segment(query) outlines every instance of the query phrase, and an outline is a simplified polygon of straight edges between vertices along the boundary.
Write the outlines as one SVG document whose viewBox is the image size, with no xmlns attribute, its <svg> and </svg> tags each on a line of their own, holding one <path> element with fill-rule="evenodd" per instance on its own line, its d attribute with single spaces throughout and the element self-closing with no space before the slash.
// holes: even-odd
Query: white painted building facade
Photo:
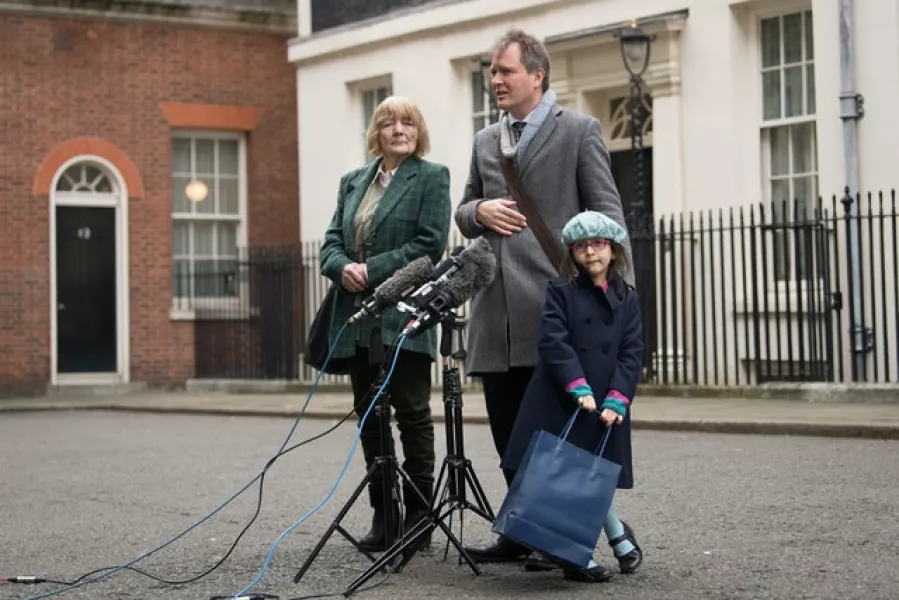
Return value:
<svg viewBox="0 0 899 600">
<path fill-rule="evenodd" d="M 298 73 L 301 239 L 320 240 L 334 210 L 339 176 L 365 162 L 364 133 L 371 110 L 380 98 L 391 93 L 410 97 L 421 107 L 431 132 L 432 150 L 429 159 L 446 164 L 451 170 L 454 203 L 462 198 L 474 132 L 488 121 L 480 68 L 494 41 L 510 27 L 519 27 L 543 39 L 552 55 L 551 84 L 562 104 L 600 117 L 610 152 L 631 150 L 625 109 L 629 83 L 615 33 L 635 20 L 644 31 L 654 35 L 650 65 L 644 77 L 652 115 L 644 142 L 652 151 L 653 214 L 657 217 L 691 211 L 748 206 L 789 198 L 812 204 L 817 196 L 840 195 L 846 182 L 840 96 L 839 0 L 439 0 L 379 17 L 312 32 L 314 0 L 298 0 L 299 36 L 289 44 L 288 56 Z M 860 190 L 888 190 L 896 185 L 899 121 L 893 111 L 899 89 L 899 0 L 854 0 L 854 89 L 864 96 L 864 115 L 857 124 Z M 673 348 L 674 356 L 690 355 L 688 350 Z M 735 292 L 730 300 L 735 306 L 744 295 Z"/>
</svg>

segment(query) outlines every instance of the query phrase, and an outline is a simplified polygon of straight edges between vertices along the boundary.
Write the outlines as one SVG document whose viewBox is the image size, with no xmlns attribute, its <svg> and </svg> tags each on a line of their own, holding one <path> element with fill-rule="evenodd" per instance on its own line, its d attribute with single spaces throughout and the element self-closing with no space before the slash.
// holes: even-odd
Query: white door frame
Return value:
<svg viewBox="0 0 899 600">
<path fill-rule="evenodd" d="M 60 166 L 52 180 L 50 190 L 50 271 L 51 353 L 51 385 L 85 384 L 111 384 L 128 383 L 130 379 L 130 321 L 128 215 L 127 188 L 121 173 L 106 159 L 93 155 L 81 155 L 70 159 Z M 61 206 L 70 207 L 102 207 L 115 209 L 116 285 L 116 315 L 117 371 L 113 373 L 58 374 L 57 271 L 56 248 L 57 242 L 56 219 L 56 208 Z M 72 165 L 83 162 L 91 163 L 101 169 L 110 179 L 115 191 L 110 193 L 88 192 L 57 192 L 56 188 L 60 177 Z"/>
</svg>

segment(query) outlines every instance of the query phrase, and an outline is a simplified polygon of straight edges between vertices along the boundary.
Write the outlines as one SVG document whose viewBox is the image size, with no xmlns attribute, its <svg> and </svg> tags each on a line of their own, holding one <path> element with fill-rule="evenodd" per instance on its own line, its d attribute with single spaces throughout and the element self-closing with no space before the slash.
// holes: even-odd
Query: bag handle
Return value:
<svg viewBox="0 0 899 600">
<path fill-rule="evenodd" d="M 578 406 L 575 411 L 570 418 L 566 426 L 563 430 L 561 436 L 561 440 L 566 440 L 568 436 L 576 418 L 581 410 L 581 406 Z"/>
<path fill-rule="evenodd" d="M 561 433 L 561 440 L 566 440 L 574 423 L 576 418 L 581 411 L 581 407 L 579 405 L 570 418 L 566 426 Z M 602 456 L 611 433 L 612 426 L 606 427 L 606 431 L 600 443 L 593 453 Z"/>
<path fill-rule="evenodd" d="M 611 426 L 606 427 L 606 432 L 602 440 L 594 453 L 600 456 L 604 453 L 605 448 L 610 436 L 613 426 L 609 425 Z"/>
<path fill-rule="evenodd" d="M 501 136 L 497 136 L 499 160 L 507 186 L 513 198 L 526 218 L 537 240 L 553 266 L 560 275 L 566 276 L 570 273 L 563 273 L 563 261 L 565 256 L 561 247 L 552 234 L 528 195 L 524 192 L 514 167 L 508 157 L 502 152 L 501 141 Z"/>
</svg>

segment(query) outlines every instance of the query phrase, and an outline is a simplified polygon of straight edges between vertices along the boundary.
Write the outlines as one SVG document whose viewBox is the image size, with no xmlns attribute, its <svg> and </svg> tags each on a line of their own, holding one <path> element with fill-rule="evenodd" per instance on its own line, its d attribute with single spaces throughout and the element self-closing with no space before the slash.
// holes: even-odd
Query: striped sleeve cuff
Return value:
<svg viewBox="0 0 899 600">
<path fill-rule="evenodd" d="M 625 406 L 629 406 L 630 400 L 620 392 L 617 390 L 613 389 L 607 394 L 607 398 L 617 400 L 621 402 Z"/>
<path fill-rule="evenodd" d="M 576 388 L 583 385 L 584 386 L 588 384 L 585 378 L 579 378 L 574 380 L 567 384 L 565 388 L 566 392 L 570 393 Z"/>
</svg>

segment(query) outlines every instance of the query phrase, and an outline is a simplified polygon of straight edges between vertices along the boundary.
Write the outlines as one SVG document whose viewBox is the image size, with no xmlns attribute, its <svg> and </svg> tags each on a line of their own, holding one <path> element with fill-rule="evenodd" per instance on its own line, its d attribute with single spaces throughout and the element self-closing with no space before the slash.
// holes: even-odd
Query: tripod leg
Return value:
<svg viewBox="0 0 899 600">
<path fill-rule="evenodd" d="M 449 541 L 453 544 L 476 574 L 480 576 L 481 572 L 465 550 L 461 542 L 444 522 L 447 517 L 451 517 L 453 512 L 462 508 L 455 497 L 451 496 L 429 512 L 429 516 L 422 520 L 419 525 L 424 524 L 424 528 L 414 526 L 415 533 L 404 537 L 398 542 L 399 548 L 391 549 L 393 555 L 403 551 L 403 558 L 395 568 L 398 573 L 411 559 L 418 550 L 420 539 L 433 531 L 435 527 L 440 527 L 446 535 Z M 451 473 L 453 469 L 451 467 L 447 472 L 451 474 L 443 481 L 450 489 L 453 485 Z M 408 475 L 401 471 L 401 475 L 408 481 Z M 445 459 L 444 466 L 449 463 L 451 459 Z M 448 505 L 449 509 L 440 514 Z"/>
<path fill-rule="evenodd" d="M 472 506 L 472 510 L 487 520 L 491 522 L 495 520 L 495 515 L 491 507 L 484 491 L 477 476 L 472 467 L 470 461 L 466 461 L 465 470 L 465 477 L 473 491 L 477 505 L 477 511 Z"/>
<path fill-rule="evenodd" d="M 400 572 L 409 561 L 415 553 L 409 553 L 405 551 L 422 537 L 429 534 L 438 526 L 443 530 L 476 575 L 482 575 L 481 571 L 468 554 L 455 536 L 442 521 L 454 510 L 450 510 L 436 518 L 432 516 L 423 520 L 384 554 L 364 572 L 357 577 L 347 588 L 343 594 L 347 598 L 354 593 L 366 582 L 385 565 L 389 563 L 395 558 L 402 555 L 402 560 L 394 567 L 394 572 Z"/>
<path fill-rule="evenodd" d="M 461 542 L 452 532 L 443 521 L 458 508 L 452 507 L 444 513 L 434 519 L 436 525 L 440 527 L 447 536 L 449 540 L 458 551 L 462 557 L 476 575 L 480 575 L 481 571 L 464 548 Z M 407 559 L 399 564 L 402 566 L 409 560 Z"/>
<path fill-rule="evenodd" d="M 434 492 L 428 506 L 432 509 L 437 506 L 440 502 L 438 499 L 440 493 L 437 491 L 441 489 L 445 482 L 445 478 L 447 475 L 447 461 L 444 460 L 435 483 Z"/>
<path fill-rule="evenodd" d="M 310 555 L 294 577 L 294 583 L 298 583 L 334 532 L 338 531 L 359 549 L 363 551 L 373 561 L 373 557 L 359 546 L 358 542 L 344 530 L 340 524 L 347 513 L 357 500 L 373 477 L 379 465 L 374 464 L 368 471 L 363 479 L 358 485 L 349 499 L 335 518 Z"/>
<path fill-rule="evenodd" d="M 392 562 L 394 558 L 402 555 L 401 561 L 394 566 L 393 571 L 400 572 L 416 553 L 415 547 L 420 543 L 422 538 L 439 526 L 476 575 L 480 575 L 481 571 L 465 550 L 461 543 L 443 521 L 454 511 L 454 506 L 447 511 L 444 505 L 454 503 L 451 499 L 429 510 L 429 515 L 423 519 L 408 532 L 401 537 L 365 571 L 358 576 L 347 588 L 343 595 L 348 597 L 386 565 Z M 412 484 L 411 479 L 402 468 L 397 465 L 396 472 L 404 482 Z M 422 501 L 426 500 L 417 489 L 412 486 Z M 449 478 L 445 478 L 443 483 L 450 485 Z M 412 551 L 407 552 L 411 547 Z"/>
</svg>

